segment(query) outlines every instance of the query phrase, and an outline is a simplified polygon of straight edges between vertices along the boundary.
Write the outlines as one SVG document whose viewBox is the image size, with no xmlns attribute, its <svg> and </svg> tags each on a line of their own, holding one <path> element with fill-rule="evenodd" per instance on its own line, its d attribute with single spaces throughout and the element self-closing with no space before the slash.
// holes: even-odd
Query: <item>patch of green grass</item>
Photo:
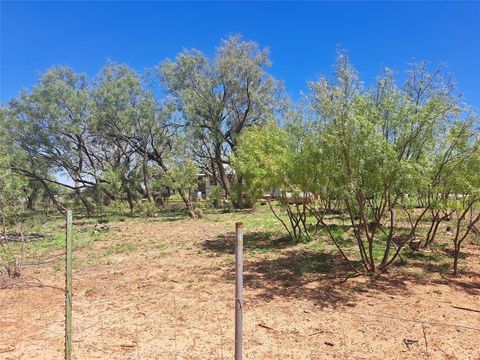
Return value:
<svg viewBox="0 0 480 360">
<path fill-rule="evenodd" d="M 37 263 L 47 255 L 53 252 L 57 252 L 65 249 L 66 245 L 66 238 L 64 232 L 57 232 L 52 235 L 32 241 L 27 242 L 24 247 L 24 253 L 26 258 L 33 259 L 37 259 L 33 262 Z M 73 251 L 85 248 L 91 245 L 101 234 L 91 232 L 79 233 L 74 231 L 73 238 Z M 20 254 L 22 250 L 22 244 L 16 243 L 12 243 L 11 246 L 15 253 Z"/>
<path fill-rule="evenodd" d="M 108 256 L 117 254 L 126 253 L 130 253 L 136 250 L 137 248 L 138 247 L 134 244 L 129 242 L 118 242 L 120 243 L 115 243 L 110 246 L 106 249 L 102 251 L 101 255 L 104 257 L 108 257 Z"/>
<path fill-rule="evenodd" d="M 251 255 L 260 254 L 264 254 L 269 252 L 272 251 L 272 248 L 264 246 L 258 246 L 260 247 L 256 247 L 248 251 L 248 254 Z"/>
<path fill-rule="evenodd" d="M 308 251 L 302 251 L 294 255 L 288 255 L 285 257 L 280 257 L 274 260 L 273 261 L 274 267 L 278 269 L 274 270 L 280 273 L 301 275 L 307 273 L 327 273 L 333 270 L 332 264 L 333 262 L 331 255 L 326 253 L 319 253 Z"/>
<path fill-rule="evenodd" d="M 245 231 L 256 231 L 260 230 L 268 232 L 273 232 L 283 231 L 283 226 L 275 217 L 267 206 L 259 206 L 254 212 L 241 210 L 225 213 L 219 213 L 217 212 L 205 214 L 205 219 L 216 222 L 242 222 L 244 225 Z M 279 212 L 280 216 L 285 222 L 289 220 L 284 212 Z"/>
<path fill-rule="evenodd" d="M 377 240 L 373 242 L 373 245 L 372 250 L 373 256 L 376 262 L 380 261 L 383 259 L 385 252 L 385 242 L 380 242 Z"/>
<path fill-rule="evenodd" d="M 314 241 L 313 241 L 308 244 L 308 248 L 309 248 L 318 252 L 325 252 L 325 243 L 321 240 L 316 240 Z"/>
<path fill-rule="evenodd" d="M 353 244 L 353 238 L 347 234 L 347 233 L 342 227 L 338 226 L 331 226 L 330 232 L 331 230 L 332 235 L 340 246 L 345 247 L 351 247 Z"/>
<path fill-rule="evenodd" d="M 166 248 L 168 246 L 164 243 L 160 243 L 155 241 L 152 245 L 149 246 L 155 249 L 162 250 Z"/>
<path fill-rule="evenodd" d="M 312 235 L 307 234 L 305 235 L 300 236 L 299 240 L 298 241 L 299 243 L 306 244 L 310 243 L 313 239 Z"/>
<path fill-rule="evenodd" d="M 448 257 L 444 252 L 430 251 L 432 252 L 417 251 L 413 251 L 409 248 L 406 248 L 402 254 L 402 255 L 409 259 L 416 260 L 420 260 L 430 262 L 440 262 L 445 261 Z"/>
<path fill-rule="evenodd" d="M 331 270 L 332 266 L 332 258 L 327 254 L 321 253 L 316 256 L 304 257 L 304 265 L 306 269 L 310 272 L 327 272 Z"/>
</svg>

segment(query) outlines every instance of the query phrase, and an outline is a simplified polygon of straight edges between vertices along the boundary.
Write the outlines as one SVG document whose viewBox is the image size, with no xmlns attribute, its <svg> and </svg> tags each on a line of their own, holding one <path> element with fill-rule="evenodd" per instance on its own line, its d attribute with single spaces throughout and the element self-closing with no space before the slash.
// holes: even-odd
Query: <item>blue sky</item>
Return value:
<svg viewBox="0 0 480 360">
<path fill-rule="evenodd" d="M 110 59 L 128 64 L 140 71 L 173 56 L 184 48 L 197 48 L 211 55 L 222 38 L 234 33 L 242 33 L 247 40 L 254 40 L 271 50 L 272 67 L 270 71 L 277 79 L 284 80 L 288 93 L 297 100 L 307 81 L 321 74 L 331 74 L 337 46 L 348 49 L 351 59 L 367 84 L 372 82 L 385 66 L 404 72 L 411 60 L 430 60 L 434 65 L 444 61 L 455 77 L 466 102 L 480 109 L 480 2 L 410 2 L 400 3 L 356 2 L 352 3 L 284 2 L 214 3 L 106 2 L 7 2 L 1 1 L 1 33 L 0 100 L 4 105 L 23 88 L 29 88 L 36 83 L 39 74 L 52 65 L 69 65 L 77 71 L 93 75 Z"/>
</svg>

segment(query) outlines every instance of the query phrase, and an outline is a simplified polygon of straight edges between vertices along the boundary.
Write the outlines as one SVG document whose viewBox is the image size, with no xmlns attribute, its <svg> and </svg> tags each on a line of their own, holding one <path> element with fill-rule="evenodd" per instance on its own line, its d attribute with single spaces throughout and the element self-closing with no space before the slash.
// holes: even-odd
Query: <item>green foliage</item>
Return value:
<svg viewBox="0 0 480 360">
<path fill-rule="evenodd" d="M 318 152 L 310 136 L 301 125 L 291 122 L 284 129 L 273 123 L 252 128 L 246 131 L 240 140 L 236 155 L 233 161 L 238 176 L 245 178 L 250 190 L 250 198 L 260 197 L 265 191 L 276 197 L 279 201 L 283 210 L 288 214 L 288 223 L 282 221 L 275 212 L 275 208 L 271 207 L 275 215 L 281 222 L 291 237 L 296 241 L 309 241 L 311 237 L 306 225 L 307 206 L 310 192 L 316 189 L 317 185 L 316 179 L 319 174 Z"/>
<path fill-rule="evenodd" d="M 248 179 L 254 188 L 258 188 L 264 191 L 271 190 L 278 186 L 283 186 L 288 184 L 289 180 L 287 176 L 288 169 L 291 163 L 293 152 L 291 140 L 287 131 L 274 124 L 271 123 L 260 127 L 253 127 L 247 130 L 241 138 L 233 161 L 237 174 Z"/>
<path fill-rule="evenodd" d="M 22 199 L 25 195 L 25 190 L 27 187 L 27 180 L 4 168 L 0 172 L 0 215 L 3 220 L 15 216 L 22 211 Z M 4 158 L 0 160 L 0 168 L 2 168 L 2 162 L 9 161 Z"/>
<path fill-rule="evenodd" d="M 158 206 L 154 203 L 149 201 L 143 201 L 137 206 L 137 210 L 143 215 L 149 217 L 155 216 L 159 210 Z"/>
<path fill-rule="evenodd" d="M 0 213 L 4 220 L 34 207 L 37 199 L 46 198 L 63 214 L 67 206 L 84 206 L 86 216 L 139 211 L 150 216 L 169 199 L 178 199 L 192 218 L 201 215 L 189 195 L 198 190 L 198 173 L 207 174 L 216 184 L 207 195 L 217 208 L 224 194 L 227 204 L 240 208 L 253 208 L 263 196 L 275 217 L 296 242 L 312 240 L 312 228 L 326 233 L 345 259 L 351 259 L 342 249 L 350 244 L 336 226 L 325 221 L 325 215 L 340 211 L 353 231 L 349 239 L 359 246 L 357 253 L 366 272 L 382 271 L 392 264 L 405 246 L 423 235 L 416 227 L 428 216 L 432 224 L 424 245 L 432 244 L 439 224 L 453 214 L 457 225 L 454 244 L 457 259 L 463 242 L 480 219 L 478 215 L 480 198 L 478 116 L 455 96 L 454 85 L 439 67 L 430 72 L 426 63 L 413 64 L 403 84 L 399 85 L 392 71 L 387 69 L 372 87 L 366 88 L 345 54 L 339 53 L 333 77 L 323 77 L 308 83 L 309 92 L 301 105 L 289 106 L 281 84 L 269 74 L 269 52 L 253 42 L 232 35 L 222 42 L 211 59 L 197 50 L 186 50 L 145 74 L 140 74 L 127 66 L 109 61 L 93 79 L 66 67 L 49 68 L 29 92 L 24 91 L 6 107 L 0 108 Z M 151 80 L 160 79 L 161 89 L 153 92 Z"/>
<path fill-rule="evenodd" d="M 12 148 L 8 146 L 7 135 L 4 126 L 3 109 L 1 109 L 2 113 L 0 120 L 0 219 L 0 223 L 4 223 L 8 219 L 17 215 L 22 211 L 22 200 L 28 193 L 28 183 L 25 178 L 14 173 L 10 168 L 14 161 L 20 161 L 20 159 L 13 154 Z"/>
<path fill-rule="evenodd" d="M 182 159 L 172 159 L 171 164 L 169 167 L 169 171 L 162 175 L 158 180 L 160 185 L 166 188 L 177 190 L 183 190 L 190 191 L 196 188 L 198 179 L 198 170 L 194 162 L 190 160 Z"/>
<path fill-rule="evenodd" d="M 344 54 L 339 54 L 334 82 L 323 78 L 311 83 L 311 106 L 316 116 L 319 147 L 323 149 L 323 171 L 329 175 L 324 187 L 328 190 L 321 193 L 324 197 L 341 200 L 348 212 L 358 244 L 362 262 L 366 270 L 372 272 L 385 268 L 394 261 L 400 250 L 390 253 L 395 231 L 394 206 L 402 205 L 408 214 L 412 229 L 406 237 L 407 241 L 413 236 L 418 222 L 426 212 L 415 215 L 408 210 L 411 205 L 410 195 L 426 194 L 428 209 L 440 178 L 449 177 L 447 170 L 452 151 L 460 151 L 463 141 L 455 142 L 452 148 L 439 146 L 438 140 L 446 131 L 452 134 L 458 133 L 451 120 L 459 116 L 462 111 L 460 104 L 452 94 L 453 85 L 442 78 L 440 68 L 431 74 L 427 71 L 425 63 L 414 65 L 403 88 L 397 87 L 390 71 L 386 72 L 373 89 L 364 89 L 358 75 Z M 376 235 L 378 229 L 382 230 L 383 236 Z M 405 241 L 400 244 L 401 249 Z"/>
<path fill-rule="evenodd" d="M 263 193 L 262 189 L 256 186 L 250 182 L 248 178 L 243 178 L 239 181 L 237 181 L 235 185 L 233 185 L 231 193 L 230 198 L 235 208 L 240 209 L 254 209 L 256 205 L 257 200 L 262 197 Z"/>
<path fill-rule="evenodd" d="M 160 79 L 180 109 L 187 125 L 186 131 L 190 140 L 189 146 L 200 166 L 208 173 L 213 175 L 226 194 L 229 194 L 232 178 L 228 178 L 225 166 L 229 164 L 228 157 L 234 153 L 239 136 L 248 128 L 257 124 L 262 124 L 276 117 L 276 112 L 281 108 L 283 101 L 281 85 L 266 71 L 270 64 L 268 50 L 259 48 L 258 43 L 243 41 L 241 36 L 231 36 L 222 42 L 216 53 L 214 58 L 210 59 L 197 50 L 186 50 L 176 56 L 175 61 L 167 60 L 157 68 Z"/>
<path fill-rule="evenodd" d="M 207 195 L 208 199 L 212 204 L 214 208 L 218 208 L 223 200 L 223 192 L 222 188 L 218 185 L 213 185 L 209 187 Z"/>
</svg>

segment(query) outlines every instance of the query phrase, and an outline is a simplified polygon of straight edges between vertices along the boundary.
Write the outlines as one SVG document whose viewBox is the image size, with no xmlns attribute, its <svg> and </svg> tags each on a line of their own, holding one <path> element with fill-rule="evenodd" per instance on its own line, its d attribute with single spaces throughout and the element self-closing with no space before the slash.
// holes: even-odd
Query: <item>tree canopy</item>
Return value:
<svg viewBox="0 0 480 360">
<path fill-rule="evenodd" d="M 265 198 L 276 218 L 294 241 L 308 241 L 322 228 L 353 270 L 374 273 L 384 270 L 395 261 L 406 246 L 431 246 L 441 223 L 455 216 L 456 226 L 453 237 L 456 272 L 461 243 L 474 231 L 479 220 L 480 186 L 479 123 L 476 111 L 462 102 L 452 80 L 441 66 L 432 69 L 426 62 L 412 64 L 401 83 L 393 70 L 386 69 L 373 85 L 366 87 L 344 51 L 338 54 L 333 76 L 323 76 L 307 83 L 308 91 L 297 104 L 287 98 L 282 83 L 268 72 L 271 64 L 268 50 L 238 36 L 231 36 L 221 42 L 212 58 L 196 50 L 186 50 L 141 74 L 126 65 L 109 61 L 93 79 L 68 67 L 54 67 L 46 71 L 30 91 L 24 91 L 0 111 L 0 211 L 5 215 L 16 197 L 24 198 L 28 208 L 33 209 L 36 197 L 45 196 L 62 213 L 70 201 L 81 202 L 88 216 L 115 202 L 127 202 L 131 214 L 141 202 L 160 207 L 172 195 L 177 195 L 189 215 L 194 218 L 201 214 L 192 199 L 199 186 L 199 176 L 209 177 L 216 208 L 222 198 L 238 207 L 253 206 L 257 199 Z M 335 212 L 340 212 L 357 247 L 355 252 L 345 250 L 338 236 L 339 224 L 325 218 Z M 422 220 L 430 222 L 427 235 L 421 239 L 417 228 Z"/>
</svg>

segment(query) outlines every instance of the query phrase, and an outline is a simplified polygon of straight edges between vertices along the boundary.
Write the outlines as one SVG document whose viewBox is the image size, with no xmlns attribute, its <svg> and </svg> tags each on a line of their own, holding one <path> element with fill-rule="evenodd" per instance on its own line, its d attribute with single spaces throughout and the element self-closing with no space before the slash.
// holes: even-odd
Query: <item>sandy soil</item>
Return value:
<svg viewBox="0 0 480 360">
<path fill-rule="evenodd" d="M 342 271 L 333 274 L 331 264 L 337 269 L 342 267 L 341 259 L 335 256 L 327 258 L 303 245 L 291 246 L 281 242 L 273 242 L 273 251 L 261 252 L 252 245 L 245 253 L 245 298 L 244 353 L 246 359 L 480 359 L 480 313 L 452 307 L 480 309 L 480 248 L 472 243 L 466 244 L 464 261 L 469 263 L 469 272 L 458 278 L 443 276 L 428 269 L 412 266 L 401 271 L 394 270 L 375 280 L 363 277 L 346 279 Z M 109 224 L 108 236 L 89 247 L 75 252 L 74 281 L 74 359 L 232 359 L 234 344 L 234 291 L 233 222 L 217 223 L 206 220 L 180 220 L 168 222 L 133 222 Z M 57 268 L 61 261 L 60 253 L 40 265 L 28 267 L 19 282 L 4 285 L 0 292 L 0 359 L 63 359 L 63 272 Z"/>
</svg>

